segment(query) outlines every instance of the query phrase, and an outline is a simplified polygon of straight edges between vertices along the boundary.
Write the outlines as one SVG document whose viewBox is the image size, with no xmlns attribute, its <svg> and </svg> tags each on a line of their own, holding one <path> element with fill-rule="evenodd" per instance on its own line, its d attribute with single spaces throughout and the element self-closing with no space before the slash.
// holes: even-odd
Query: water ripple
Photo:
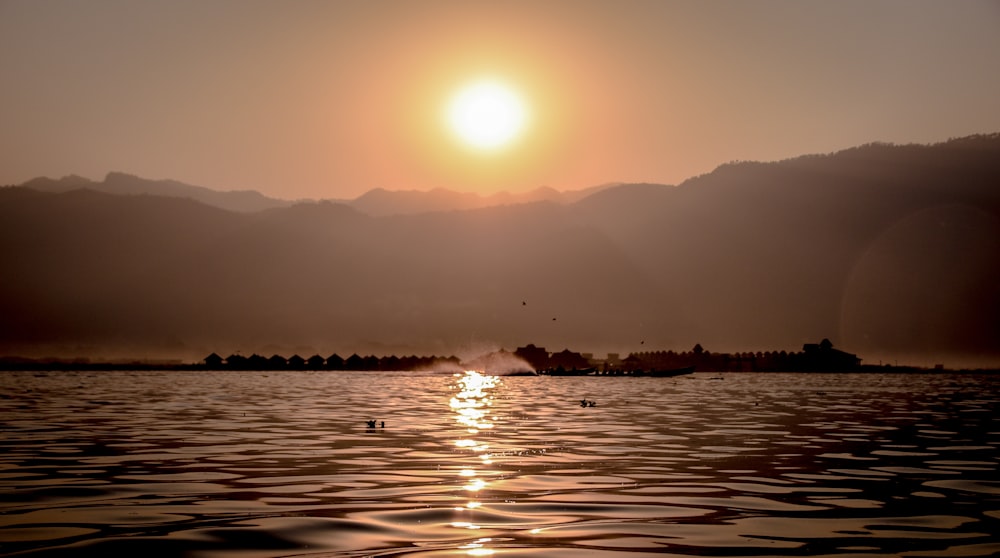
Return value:
<svg viewBox="0 0 1000 558">
<path fill-rule="evenodd" d="M 41 556 L 132 555 L 225 557 L 330 556 L 615 556 L 619 555 L 810 556 L 990 556 L 1000 553 L 1000 486 L 994 478 L 1000 459 L 999 379 L 973 375 L 728 374 L 724 381 L 706 381 L 715 375 L 695 374 L 684 378 L 494 377 L 477 374 L 85 372 L 87 373 L 0 373 L 0 554 Z M 596 407 L 580 407 L 582 397 L 599 402 Z"/>
</svg>

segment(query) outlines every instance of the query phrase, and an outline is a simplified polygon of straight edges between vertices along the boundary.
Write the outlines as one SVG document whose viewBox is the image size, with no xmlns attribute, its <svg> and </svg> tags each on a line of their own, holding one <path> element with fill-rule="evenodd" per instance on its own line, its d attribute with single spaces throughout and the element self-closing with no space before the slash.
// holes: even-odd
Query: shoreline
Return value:
<svg viewBox="0 0 1000 558">
<path fill-rule="evenodd" d="M 201 363 L 194 363 L 132 360 L 134 361 L 97 361 L 50 359 L 35 359 L 0 357 L 0 372 L 75 372 L 79 371 L 100 372 L 127 371 L 200 372 L 307 372 L 350 373 L 409 372 L 434 371 L 434 367 L 424 367 L 409 369 L 354 369 L 300 366 L 272 367 L 248 367 L 214 366 Z M 854 368 L 814 370 L 720 370 L 712 368 L 697 369 L 693 372 L 724 374 L 764 373 L 829 374 L 866 373 L 947 374 L 1000 374 L 1000 368 L 965 368 L 923 367 L 891 364 L 871 365 L 864 364 Z M 642 377 L 625 374 L 618 375 L 609 374 L 600 377 Z"/>
</svg>

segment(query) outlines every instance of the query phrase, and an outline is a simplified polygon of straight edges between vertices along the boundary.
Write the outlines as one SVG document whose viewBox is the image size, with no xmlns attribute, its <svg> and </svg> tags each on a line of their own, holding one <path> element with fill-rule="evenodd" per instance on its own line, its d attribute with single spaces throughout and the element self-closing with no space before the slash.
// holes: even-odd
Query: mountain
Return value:
<svg viewBox="0 0 1000 558">
<path fill-rule="evenodd" d="M 602 189 L 613 186 L 609 184 L 573 191 L 562 192 L 546 187 L 522 193 L 501 192 L 489 195 L 457 192 L 440 188 L 427 191 L 391 191 L 380 188 L 373 189 L 353 200 L 327 200 L 337 203 L 344 203 L 372 216 L 404 215 L 431 212 L 453 211 L 545 201 L 560 203 L 572 203 Z M 24 182 L 21 186 L 39 191 L 57 193 L 80 189 L 86 189 L 120 195 L 151 195 L 192 199 L 211 206 L 238 212 L 253 212 L 293 205 L 293 201 L 271 198 L 252 190 L 220 191 L 171 180 L 151 180 L 124 173 L 110 172 L 101 183 L 74 174 L 58 179 L 40 177 Z"/>
<path fill-rule="evenodd" d="M 430 212 L 453 211 L 548 201 L 556 203 L 572 203 L 603 189 L 614 186 L 610 184 L 588 188 L 583 190 L 562 192 L 546 187 L 522 193 L 502 192 L 490 195 L 483 195 L 472 193 L 462 193 L 439 188 L 428 191 L 391 191 L 379 188 L 372 190 L 353 200 L 345 203 L 369 215 L 378 216 L 404 215 Z"/>
<path fill-rule="evenodd" d="M 248 213 L 224 210 L 189 199 L 116 195 L 88 190 L 52 193 L 17 187 L 0 188 L 0 256 L 6 264 L 0 275 L 0 354 L 83 354 L 100 351 L 143 356 L 181 355 L 195 359 L 212 352 L 350 352 L 479 355 L 479 349 L 536 344 L 557 351 L 566 348 L 599 353 L 663 349 L 688 350 L 697 342 L 710 351 L 795 350 L 824 338 L 870 362 L 1000 364 L 1000 134 L 963 138 L 929 146 L 872 144 L 827 155 L 811 155 L 773 163 L 735 162 L 675 186 L 630 183 L 606 187 L 572 203 L 544 201 L 472 209 L 373 216 L 344 203 L 312 202 Z"/>
<path fill-rule="evenodd" d="M 44 192 L 64 192 L 84 188 L 107 193 L 123 195 L 151 195 L 192 199 L 208 205 L 239 212 L 251 212 L 278 207 L 287 207 L 294 202 L 266 197 L 258 192 L 249 190 L 222 192 L 199 186 L 195 186 L 172 180 L 150 180 L 123 173 L 112 172 L 108 174 L 102 182 L 95 182 L 85 178 L 73 175 L 57 179 L 42 177 L 25 182 L 22 186 Z"/>
<path fill-rule="evenodd" d="M 1000 226 L 1000 135 L 968 137 L 933 146 L 873 144 L 825 156 L 806 156 L 775 163 L 742 163 L 726 165 L 673 188 L 631 184 L 599 193 L 580 202 L 577 208 L 642 266 L 643 274 L 660 278 L 664 315 L 683 324 L 700 339 L 740 340 L 745 348 L 774 346 L 775 339 L 798 340 L 827 337 L 874 360 L 919 355 L 925 361 L 936 355 L 972 355 L 995 359 L 1000 350 Z"/>
</svg>

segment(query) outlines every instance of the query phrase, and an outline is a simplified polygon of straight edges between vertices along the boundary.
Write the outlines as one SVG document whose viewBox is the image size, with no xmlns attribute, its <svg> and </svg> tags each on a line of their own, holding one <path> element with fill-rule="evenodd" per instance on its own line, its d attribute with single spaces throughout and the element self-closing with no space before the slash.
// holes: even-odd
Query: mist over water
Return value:
<svg viewBox="0 0 1000 558">
<path fill-rule="evenodd" d="M 499 377 L 468 373 L 334 373 L 312 372 L 187 373 L 168 372 L 36 373 L 0 373 L 0 554 L 43 556 L 118 555 L 264 557 L 285 556 L 608 556 L 623 555 L 802 556 L 990 556 L 1000 553 L 1000 486 L 995 479 L 1000 456 L 999 381 L 989 375 L 697 374 L 677 379 L 577 377 Z M 597 402 L 595 407 L 581 407 L 581 398 Z"/>
</svg>

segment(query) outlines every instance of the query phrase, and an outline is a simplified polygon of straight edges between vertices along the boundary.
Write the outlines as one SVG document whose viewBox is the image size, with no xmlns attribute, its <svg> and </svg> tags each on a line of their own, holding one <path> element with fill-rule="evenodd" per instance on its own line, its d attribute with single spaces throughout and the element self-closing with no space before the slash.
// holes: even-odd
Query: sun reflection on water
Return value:
<svg viewBox="0 0 1000 558">
<path fill-rule="evenodd" d="M 493 550 L 482 546 L 486 543 L 491 542 L 492 538 L 481 538 L 474 542 L 460 546 L 459 549 L 466 550 L 466 554 L 470 556 L 487 556 L 495 554 Z"/>
<path fill-rule="evenodd" d="M 481 479 L 476 478 L 478 479 L 474 479 L 462 487 L 467 491 L 472 492 L 477 492 L 484 488 L 487 483 Z"/>
<path fill-rule="evenodd" d="M 494 554 L 494 551 L 491 549 L 478 547 L 468 550 L 467 554 L 470 556 L 489 556 Z"/>
<path fill-rule="evenodd" d="M 498 377 L 485 375 L 472 371 L 468 371 L 463 375 L 459 376 L 458 382 L 459 392 L 450 401 L 450 406 L 457 414 L 457 420 L 461 425 L 465 426 L 470 434 L 474 434 L 483 429 L 489 429 L 493 427 L 493 423 L 487 416 L 486 408 L 491 405 L 492 399 L 487 391 L 497 386 Z"/>
<path fill-rule="evenodd" d="M 492 463 L 492 457 L 488 450 L 490 446 L 477 438 L 482 432 L 494 428 L 494 418 L 490 413 L 492 402 L 491 390 L 499 384 L 499 377 L 486 375 L 476 371 L 467 371 L 463 374 L 457 374 L 455 387 L 458 391 L 451 399 L 449 405 L 459 426 L 464 429 L 467 435 L 454 441 L 455 447 L 472 452 L 478 459 L 481 465 L 488 465 Z M 464 463 L 458 471 L 458 477 L 464 480 L 461 489 L 474 495 L 479 495 L 490 484 L 481 477 L 482 472 L 473 466 Z M 475 541 L 460 545 L 457 549 L 465 551 L 468 556 L 490 556 L 495 552 L 484 545 L 492 540 L 488 538 L 480 538 Z M 452 522 L 451 526 L 459 529 L 476 530 L 482 527 L 471 521 L 464 520 Z M 483 506 L 481 501 L 470 500 L 464 506 L 456 507 L 456 511 L 471 512 Z"/>
</svg>

